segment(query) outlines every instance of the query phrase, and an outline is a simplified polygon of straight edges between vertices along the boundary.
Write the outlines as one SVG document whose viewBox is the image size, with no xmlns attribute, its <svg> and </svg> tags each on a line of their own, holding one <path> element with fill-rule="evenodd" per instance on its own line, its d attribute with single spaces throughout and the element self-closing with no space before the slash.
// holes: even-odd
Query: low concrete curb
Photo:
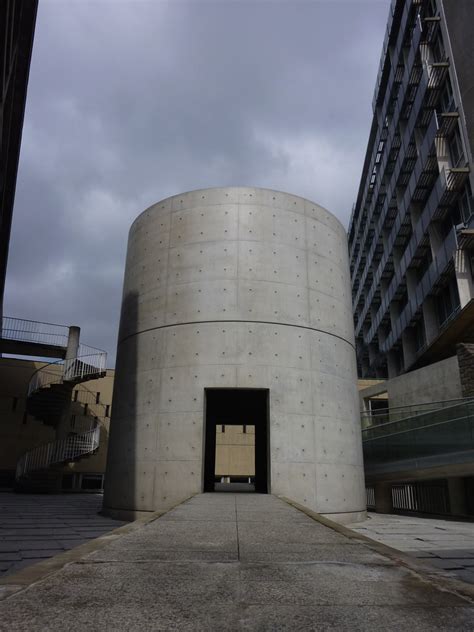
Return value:
<svg viewBox="0 0 474 632">
<path fill-rule="evenodd" d="M 280 499 L 322 525 L 328 527 L 350 539 L 364 544 L 374 551 L 391 559 L 398 565 L 403 566 L 412 572 L 421 580 L 434 585 L 441 590 L 453 593 L 474 605 L 474 586 L 456 579 L 440 570 L 434 568 L 429 564 L 362 534 L 356 532 L 345 526 L 331 520 L 283 496 L 278 496 Z"/>
<path fill-rule="evenodd" d="M 27 588 L 33 584 L 44 579 L 48 576 L 61 570 L 69 564 L 77 562 L 86 556 L 103 548 L 118 538 L 138 530 L 159 518 L 193 497 L 190 496 L 166 511 L 157 511 L 141 517 L 128 524 L 117 528 L 105 534 L 69 550 L 29 566 L 13 574 L 0 578 L 0 601 L 14 594 Z"/>
</svg>

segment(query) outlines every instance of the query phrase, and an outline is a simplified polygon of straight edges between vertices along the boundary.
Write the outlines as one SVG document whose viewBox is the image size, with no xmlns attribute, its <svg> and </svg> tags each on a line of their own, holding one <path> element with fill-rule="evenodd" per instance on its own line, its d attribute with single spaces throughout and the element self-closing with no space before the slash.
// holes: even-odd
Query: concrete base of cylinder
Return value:
<svg viewBox="0 0 474 632">
<path fill-rule="evenodd" d="M 319 514 L 323 517 L 327 519 L 342 525 L 365 521 L 367 518 L 367 511 L 355 511 L 357 512 L 335 513 L 331 513 Z"/>
<path fill-rule="evenodd" d="M 143 511 L 123 509 L 116 509 L 108 507 L 104 507 L 99 513 L 104 516 L 119 520 L 128 521 L 134 521 L 145 517 L 149 517 L 158 512 L 152 511 Z"/>
</svg>

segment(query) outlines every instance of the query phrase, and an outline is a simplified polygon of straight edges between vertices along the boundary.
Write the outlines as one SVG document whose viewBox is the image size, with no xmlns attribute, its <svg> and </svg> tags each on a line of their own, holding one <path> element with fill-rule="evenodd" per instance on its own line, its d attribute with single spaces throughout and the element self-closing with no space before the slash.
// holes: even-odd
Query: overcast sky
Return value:
<svg viewBox="0 0 474 632">
<path fill-rule="evenodd" d="M 359 184 L 371 120 L 371 105 L 390 0 L 276 0 L 68 1 L 40 0 L 31 66 L 7 276 L 5 315 L 81 326 L 83 342 L 108 350 L 110 367 L 114 361 L 128 228 L 135 217 L 150 204 L 171 195 L 196 188 L 231 185 L 263 186 L 293 193 L 316 201 L 335 214 L 346 226 Z"/>
</svg>

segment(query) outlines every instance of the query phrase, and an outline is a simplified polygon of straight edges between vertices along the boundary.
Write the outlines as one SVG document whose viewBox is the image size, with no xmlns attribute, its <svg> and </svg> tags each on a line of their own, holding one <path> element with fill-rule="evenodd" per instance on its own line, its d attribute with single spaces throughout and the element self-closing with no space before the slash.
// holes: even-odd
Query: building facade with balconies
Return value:
<svg viewBox="0 0 474 632">
<path fill-rule="evenodd" d="M 473 283 L 474 251 L 473 153 L 474 133 L 474 4 L 469 0 L 392 0 L 373 102 L 373 119 L 360 186 L 349 225 L 349 250 L 359 375 L 363 377 L 391 378 L 409 370 L 455 355 L 457 342 L 474 342 L 474 287 Z"/>
</svg>

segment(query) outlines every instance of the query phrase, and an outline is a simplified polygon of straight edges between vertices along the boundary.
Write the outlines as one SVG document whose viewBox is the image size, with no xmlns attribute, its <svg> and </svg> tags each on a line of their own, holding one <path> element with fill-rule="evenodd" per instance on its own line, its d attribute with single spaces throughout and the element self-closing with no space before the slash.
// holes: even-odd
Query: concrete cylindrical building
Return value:
<svg viewBox="0 0 474 632">
<path fill-rule="evenodd" d="M 325 209 L 301 197 L 264 189 L 234 187 L 199 190 L 168 198 L 150 207 L 137 218 L 130 230 L 125 276 L 104 503 L 105 510 L 116 515 L 134 515 L 168 508 L 195 493 L 212 488 L 215 424 L 256 422 L 256 489 L 284 495 L 316 511 L 343 521 L 366 509 L 346 232 L 338 220 Z"/>
</svg>

